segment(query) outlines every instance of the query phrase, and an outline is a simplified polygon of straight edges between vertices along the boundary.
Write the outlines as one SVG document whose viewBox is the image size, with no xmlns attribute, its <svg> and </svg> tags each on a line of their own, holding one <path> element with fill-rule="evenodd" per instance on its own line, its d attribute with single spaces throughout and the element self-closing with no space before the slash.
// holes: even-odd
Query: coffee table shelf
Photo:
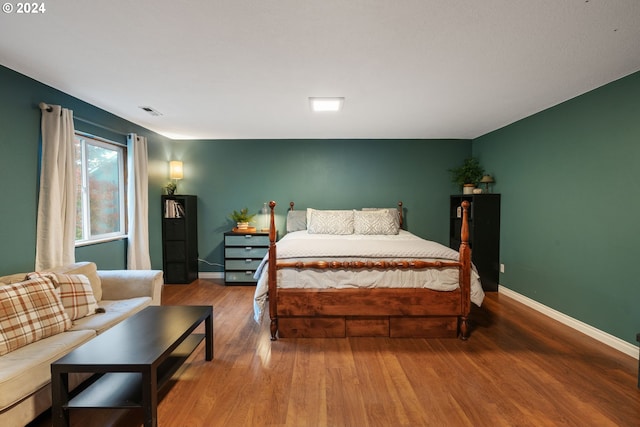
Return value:
<svg viewBox="0 0 640 427">
<path fill-rule="evenodd" d="M 76 396 L 66 405 L 61 406 L 65 409 L 90 409 L 105 408 L 109 409 L 126 408 L 139 408 L 142 406 L 141 389 L 141 373 L 122 372 L 124 373 L 109 373 L 105 374 Z"/>
<path fill-rule="evenodd" d="M 52 382 L 52 420 L 55 427 L 69 426 L 69 410 L 101 408 L 113 409 L 120 408 L 142 408 L 144 427 L 157 427 L 158 391 L 170 382 L 173 376 L 204 339 L 205 361 L 213 360 L 213 306 L 151 306 L 134 315 L 77 348 L 51 364 Z M 68 389 L 69 373 L 92 373 L 91 378 L 73 392 Z M 205 334 L 195 333 L 196 327 L 204 324 Z"/>
<path fill-rule="evenodd" d="M 142 407 L 142 374 L 137 372 L 111 372 L 102 375 L 98 374 L 99 378 L 86 388 L 70 399 L 69 404 L 63 405 L 63 409 L 90 409 L 105 408 L 109 409 L 128 408 L 137 408 Z M 191 334 L 158 368 L 158 390 L 162 389 L 205 337 L 205 334 Z"/>
</svg>

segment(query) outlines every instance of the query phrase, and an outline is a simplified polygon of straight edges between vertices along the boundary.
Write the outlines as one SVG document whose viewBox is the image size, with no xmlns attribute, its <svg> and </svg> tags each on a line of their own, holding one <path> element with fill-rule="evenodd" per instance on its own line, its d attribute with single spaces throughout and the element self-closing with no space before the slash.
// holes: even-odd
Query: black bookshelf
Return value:
<svg viewBox="0 0 640 427">
<path fill-rule="evenodd" d="M 174 195 L 170 196 L 162 196 L 162 242 L 163 260 L 164 282 L 170 284 L 188 284 L 198 278 L 198 253 L 197 230 L 197 197 L 192 195 Z"/>
<path fill-rule="evenodd" d="M 474 194 L 472 195 L 451 195 L 450 200 L 450 247 L 459 251 L 460 243 L 460 233 L 462 221 L 460 206 L 465 199 L 471 203 L 469 219 L 470 245 L 472 252 L 472 261 L 478 270 L 484 291 L 498 291 L 500 264 L 500 194 Z"/>
</svg>

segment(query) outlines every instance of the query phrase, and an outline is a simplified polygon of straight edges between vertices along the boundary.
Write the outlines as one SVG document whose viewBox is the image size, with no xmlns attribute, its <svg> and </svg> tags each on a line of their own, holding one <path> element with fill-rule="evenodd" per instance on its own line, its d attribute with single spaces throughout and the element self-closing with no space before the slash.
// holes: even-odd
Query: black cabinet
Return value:
<svg viewBox="0 0 640 427">
<path fill-rule="evenodd" d="M 472 261 L 478 270 L 484 291 L 498 291 L 500 264 L 500 256 L 499 252 L 500 242 L 500 194 L 475 194 L 473 195 L 453 195 L 450 199 L 450 247 L 459 251 L 460 243 L 460 235 L 462 220 L 461 204 L 465 199 L 471 203 L 469 214 L 469 241 L 472 252 Z"/>
<path fill-rule="evenodd" d="M 192 195 L 174 195 L 170 196 L 162 196 L 162 239 L 164 282 L 170 284 L 187 284 L 198 278 L 198 253 L 197 230 L 197 197 Z"/>
</svg>

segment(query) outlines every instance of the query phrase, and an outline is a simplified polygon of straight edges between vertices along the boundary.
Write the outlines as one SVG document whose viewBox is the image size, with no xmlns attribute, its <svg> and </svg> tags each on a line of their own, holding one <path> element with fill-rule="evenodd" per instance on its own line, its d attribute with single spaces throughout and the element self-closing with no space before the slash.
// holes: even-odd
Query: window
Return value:
<svg viewBox="0 0 640 427">
<path fill-rule="evenodd" d="M 76 133 L 75 142 L 77 207 L 76 228 L 76 246 L 102 240 L 120 238 L 125 235 L 125 175 L 124 170 L 125 146 L 80 133 Z"/>
</svg>

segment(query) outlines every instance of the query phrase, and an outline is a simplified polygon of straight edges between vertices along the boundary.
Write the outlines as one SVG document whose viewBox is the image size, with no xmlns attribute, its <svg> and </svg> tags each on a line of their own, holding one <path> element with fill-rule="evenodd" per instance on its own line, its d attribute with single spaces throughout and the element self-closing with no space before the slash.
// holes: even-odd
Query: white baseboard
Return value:
<svg viewBox="0 0 640 427">
<path fill-rule="evenodd" d="M 224 277 L 224 272 L 199 272 L 198 274 L 199 278 L 206 279 L 223 279 Z"/>
<path fill-rule="evenodd" d="M 499 285 L 498 292 L 526 305 L 531 308 L 570 327 L 583 333 L 590 337 L 619 351 L 637 359 L 639 358 L 639 347 L 571 317 L 553 309 L 501 285 Z"/>
</svg>

